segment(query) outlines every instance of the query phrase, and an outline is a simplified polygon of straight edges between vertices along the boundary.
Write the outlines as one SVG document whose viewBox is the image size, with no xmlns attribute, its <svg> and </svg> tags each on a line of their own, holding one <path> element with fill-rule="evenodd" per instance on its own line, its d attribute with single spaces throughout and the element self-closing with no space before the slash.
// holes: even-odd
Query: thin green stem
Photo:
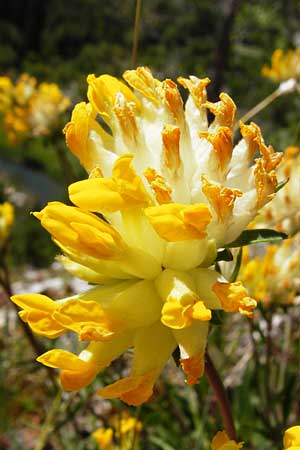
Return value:
<svg viewBox="0 0 300 450">
<path fill-rule="evenodd" d="M 283 355 L 279 364 L 279 372 L 277 388 L 277 392 L 279 392 L 284 388 L 285 376 L 288 363 L 288 352 L 291 346 L 292 319 L 292 318 L 289 314 L 285 314 L 284 321 L 283 340 L 283 344 L 282 351 Z"/>
<path fill-rule="evenodd" d="M 139 35 L 140 26 L 141 10 L 141 6 L 142 0 L 136 0 L 135 20 L 134 31 L 133 45 L 132 52 L 132 57 L 131 64 L 132 68 L 135 68 L 137 64 L 138 47 Z"/>
<path fill-rule="evenodd" d="M 131 450 L 135 450 L 136 449 L 136 445 L 137 441 L 138 431 L 137 426 L 138 428 L 138 422 L 140 415 L 141 411 L 141 407 L 138 407 L 136 412 L 135 419 L 136 419 L 135 426 L 133 432 L 132 440 L 130 448 Z"/>
<path fill-rule="evenodd" d="M 220 377 L 208 353 L 206 351 L 205 358 L 205 374 L 212 389 L 216 398 L 220 413 L 222 417 L 223 421 L 224 427 L 230 439 L 237 441 L 236 432 L 231 408 L 227 394 L 227 393 Z"/>
<path fill-rule="evenodd" d="M 38 440 L 34 450 L 43 450 L 45 447 L 50 436 L 50 435 L 55 427 L 55 422 L 57 413 L 59 409 L 61 402 L 62 395 L 62 391 L 63 390 L 59 389 L 54 399 L 47 415 Z"/>
</svg>

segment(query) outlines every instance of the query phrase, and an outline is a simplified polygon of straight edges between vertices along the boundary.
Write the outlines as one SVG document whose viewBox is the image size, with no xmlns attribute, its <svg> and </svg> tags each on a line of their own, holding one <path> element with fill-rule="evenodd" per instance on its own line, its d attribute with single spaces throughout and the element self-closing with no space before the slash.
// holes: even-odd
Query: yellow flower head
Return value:
<svg viewBox="0 0 300 450">
<path fill-rule="evenodd" d="M 300 273 L 300 240 L 298 235 L 293 238 L 287 240 L 283 243 L 279 245 L 270 245 L 264 249 L 264 254 L 261 254 L 262 250 L 261 247 L 259 254 L 251 258 L 249 254 L 251 252 L 244 251 L 243 260 L 239 277 L 253 298 L 267 306 L 271 303 L 290 304 L 292 304 L 299 289 L 300 285 L 299 277 Z"/>
<path fill-rule="evenodd" d="M 9 235 L 12 225 L 14 221 L 14 208 L 12 204 L 8 202 L 4 202 L 3 204 L 0 204 L 0 249 L 2 248 L 6 241 Z"/>
<path fill-rule="evenodd" d="M 135 418 L 129 415 L 126 411 L 122 411 L 121 415 L 114 415 L 109 420 L 111 427 L 107 428 L 98 428 L 92 435 L 94 439 L 95 439 L 101 450 L 134 450 L 138 448 L 139 435 L 142 429 L 142 423 Z"/>
<path fill-rule="evenodd" d="M 113 431 L 110 427 L 106 429 L 101 427 L 96 430 L 92 435 L 95 440 L 99 446 L 100 450 L 114 450 L 115 446 L 113 444 Z"/>
<path fill-rule="evenodd" d="M 5 76 L 0 76 L 0 114 L 2 114 L 6 112 L 10 107 L 12 102 L 13 90 L 13 85 L 9 77 Z"/>
<path fill-rule="evenodd" d="M 56 84 L 42 83 L 38 86 L 36 79 L 26 74 L 22 74 L 15 84 L 7 77 L 0 77 L 0 111 L 3 115 L 3 128 L 8 140 L 12 144 L 16 144 L 29 137 L 48 134 L 56 127 L 60 114 L 66 110 L 70 103 L 68 97 L 64 96 Z"/>
<path fill-rule="evenodd" d="M 225 431 L 219 431 L 214 437 L 212 440 L 211 445 L 211 450 L 238 450 L 242 448 L 243 446 L 243 442 L 236 443 L 238 442 L 235 441 L 230 439 Z"/>
<path fill-rule="evenodd" d="M 61 349 L 52 350 L 39 357 L 39 361 L 51 367 L 60 368 L 62 385 L 69 390 L 75 390 L 91 382 L 98 373 L 131 346 L 134 351 L 131 375 L 101 389 L 100 394 L 108 398 L 118 397 L 132 405 L 140 404 L 151 396 L 155 379 L 176 347 L 180 348 L 180 361 L 189 384 L 197 383 L 204 370 L 204 357 L 212 310 L 220 309 L 230 313 L 238 312 L 251 318 L 256 305 L 240 282 L 230 283 L 210 267 L 215 259 L 217 249 L 234 240 L 256 215 L 259 209 L 273 197 L 277 181 L 274 171 L 282 156 L 266 145 L 256 124 L 241 125 L 242 140 L 233 147 L 232 138 L 236 107 L 231 98 L 224 92 L 217 103 L 207 102 L 206 87 L 210 80 L 193 77 L 178 80 L 190 92 L 185 108 L 176 83 L 168 79 L 161 82 L 153 77 L 148 68 L 141 67 L 124 73 L 128 85 L 108 75 L 88 77 L 88 103 L 79 103 L 74 109 L 71 121 L 65 126 L 66 142 L 90 174 L 89 178 L 69 186 L 69 195 L 74 207 L 57 202 L 50 203 L 36 215 L 65 255 L 60 260 L 71 273 L 96 285 L 85 293 L 58 302 L 29 295 L 14 296 L 13 300 L 22 308 L 21 317 L 37 332 L 50 338 L 69 330 L 76 333 L 81 341 L 87 341 L 88 345 L 78 356 Z M 207 117 L 208 110 L 216 117 L 209 125 Z M 105 121 L 110 133 L 99 124 Z M 254 153 L 261 154 L 253 163 Z"/>
<path fill-rule="evenodd" d="M 300 198 L 298 194 L 300 191 L 300 147 L 289 146 L 285 150 L 284 154 L 285 158 L 276 171 L 277 177 L 280 182 L 283 181 L 288 180 L 287 184 L 277 193 L 273 201 L 263 208 L 257 222 L 258 226 L 265 226 L 269 228 L 276 228 L 278 231 L 282 231 L 290 235 L 294 234 L 300 230 Z"/>
<path fill-rule="evenodd" d="M 283 443 L 284 447 L 283 450 L 300 450 L 300 426 L 298 425 L 290 428 L 286 430 L 284 434 Z"/>
<path fill-rule="evenodd" d="M 285 53 L 280 49 L 275 50 L 272 56 L 271 62 L 271 66 L 264 65 L 262 69 L 262 75 L 270 79 L 275 82 L 281 82 L 290 79 L 300 79 L 300 47 L 295 50 L 289 50 Z"/>
</svg>

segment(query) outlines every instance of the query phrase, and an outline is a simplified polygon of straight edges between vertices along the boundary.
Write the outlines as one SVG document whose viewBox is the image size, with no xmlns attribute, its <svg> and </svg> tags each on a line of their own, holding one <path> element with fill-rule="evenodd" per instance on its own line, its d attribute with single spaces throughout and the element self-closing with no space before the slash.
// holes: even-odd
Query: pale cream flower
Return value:
<svg viewBox="0 0 300 450">
<path fill-rule="evenodd" d="M 250 295 L 258 301 L 263 303 L 267 307 L 271 304 L 283 304 L 288 305 L 293 303 L 300 287 L 300 235 L 296 236 L 283 242 L 281 245 L 271 245 L 263 248 L 260 246 L 259 250 L 255 249 L 244 250 L 243 261 L 240 272 L 239 278 L 247 289 Z M 251 252 L 258 252 L 261 254 L 250 257 Z"/>
<path fill-rule="evenodd" d="M 273 228 L 286 233 L 289 235 L 293 235 L 300 230 L 300 153 L 300 148 L 298 147 L 289 146 L 285 149 L 283 162 L 278 167 L 276 172 L 278 181 L 288 181 L 286 185 L 277 193 L 273 200 L 261 210 L 261 213 L 256 222 L 258 227 L 263 227 Z"/>
<path fill-rule="evenodd" d="M 193 77 L 187 79 L 179 78 L 179 82 L 190 91 L 185 108 L 176 83 L 168 79 L 161 82 L 155 79 L 148 68 L 142 67 L 125 73 L 124 77 L 133 90 L 124 83 L 108 75 L 88 77 L 88 104 L 82 102 L 75 106 L 71 120 L 65 128 L 67 143 L 90 174 L 90 178 L 69 186 L 69 197 L 76 207 L 56 202 L 49 203 L 41 212 L 35 214 L 65 254 L 61 261 L 72 274 L 98 285 L 77 296 L 56 302 L 44 296 L 19 295 L 12 298 L 23 310 L 20 315 L 36 333 L 53 338 L 69 330 L 78 334 L 79 339 L 90 343 L 78 356 L 61 349 L 52 349 L 37 359 L 48 366 L 61 369 L 61 382 L 66 389 L 75 390 L 91 382 L 104 367 L 130 347 L 134 349 L 131 375 L 101 389 L 100 394 L 108 398 L 118 397 L 130 404 L 140 404 L 151 396 L 154 382 L 174 350 L 179 347 L 181 365 L 187 376 L 187 384 L 195 384 L 204 371 L 204 357 L 212 310 L 219 309 L 232 313 L 237 312 L 251 317 L 256 305 L 240 282 L 228 283 L 212 266 L 219 248 L 236 239 L 263 206 L 273 198 L 277 182 L 275 170 L 282 156 L 265 145 L 260 130 L 255 124 L 241 125 L 242 140 L 234 147 L 232 139 L 236 110 L 235 103 L 223 92 L 218 103 L 207 102 L 206 87 L 210 80 Z M 215 119 L 208 123 L 208 110 Z M 260 156 L 252 161 L 257 152 Z"/>
</svg>

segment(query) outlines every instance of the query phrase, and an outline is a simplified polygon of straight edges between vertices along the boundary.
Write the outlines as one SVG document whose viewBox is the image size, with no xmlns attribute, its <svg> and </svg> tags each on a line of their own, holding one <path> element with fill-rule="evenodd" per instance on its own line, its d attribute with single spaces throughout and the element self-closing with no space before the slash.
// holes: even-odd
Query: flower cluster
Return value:
<svg viewBox="0 0 300 450">
<path fill-rule="evenodd" d="M 64 95 L 55 83 L 42 83 L 38 85 L 36 79 L 24 73 L 14 84 L 9 77 L 4 76 L 0 77 L 0 115 L 3 116 L 3 128 L 8 140 L 11 144 L 15 144 L 29 137 L 49 134 L 57 125 L 59 115 L 65 111 L 70 104 L 69 98 Z"/>
<path fill-rule="evenodd" d="M 10 232 L 12 225 L 14 221 L 14 209 L 13 205 L 9 202 L 5 202 L 2 204 L 0 204 L 0 250 L 2 249 L 6 242 Z"/>
<path fill-rule="evenodd" d="M 288 305 L 293 303 L 300 287 L 300 237 L 296 236 L 287 240 L 281 245 L 273 245 L 266 247 L 263 255 L 258 255 L 252 258 L 249 256 L 249 252 L 244 252 L 242 265 L 239 277 L 253 298 L 267 306 L 278 303 Z"/>
<path fill-rule="evenodd" d="M 97 429 L 92 435 L 99 446 L 101 450 L 113 450 L 117 449 L 122 450 L 137 450 L 139 447 L 139 438 L 142 428 L 142 423 L 134 417 L 123 412 L 122 414 L 113 416 L 109 421 L 111 426 L 107 428 L 102 427 Z"/>
<path fill-rule="evenodd" d="M 279 166 L 277 170 L 277 176 L 278 180 L 283 182 L 289 180 L 287 184 L 277 193 L 273 201 L 263 208 L 257 222 L 258 226 L 266 226 L 270 228 L 274 228 L 287 234 L 292 235 L 300 231 L 300 198 L 297 194 L 300 190 L 300 148 L 298 147 L 289 146 L 285 150 L 284 155 L 285 157 L 283 161 Z"/>
<path fill-rule="evenodd" d="M 283 450 L 299 450 L 300 448 L 300 426 L 298 425 L 299 426 L 294 426 L 290 428 L 285 431 L 283 440 L 284 448 Z"/>
<path fill-rule="evenodd" d="M 211 450 L 238 450 L 242 448 L 244 443 L 243 442 L 239 442 L 239 443 L 234 440 L 230 439 L 225 431 L 219 431 L 214 437 L 212 440 L 211 445 Z"/>
<path fill-rule="evenodd" d="M 102 389 L 100 394 L 108 398 L 120 397 L 126 403 L 137 405 L 151 397 L 154 381 L 178 345 L 180 350 L 180 362 L 190 384 L 196 383 L 204 370 L 204 356 L 212 311 L 219 309 L 232 313 L 237 312 L 251 317 L 256 304 L 240 282 L 230 283 L 211 267 L 216 257 L 217 250 L 237 238 L 264 205 L 272 199 L 277 185 L 276 168 L 283 157 L 264 143 L 259 127 L 253 123 L 240 126 L 242 138 L 237 145 L 233 146 L 233 127 L 235 123 L 236 106 L 228 94 L 222 93 L 217 103 L 207 102 L 206 87 L 210 80 L 193 77 L 177 79 L 190 92 L 184 108 L 177 84 L 168 79 L 161 82 L 153 77 L 148 68 L 141 67 L 136 70 L 125 71 L 124 77 L 131 88 L 112 76 L 88 77 L 88 102 L 75 105 L 71 120 L 65 128 L 67 144 L 89 173 L 89 178 L 71 185 L 68 193 L 75 207 L 54 201 L 35 215 L 64 253 L 60 260 L 71 274 L 97 285 L 74 297 L 55 301 L 43 295 L 19 295 L 12 298 L 22 309 L 20 316 L 38 334 L 54 339 L 69 330 L 77 333 L 80 340 L 90 343 L 78 356 L 62 349 L 52 349 L 37 359 L 45 365 L 61 369 L 61 383 L 66 390 L 76 390 L 89 383 L 114 359 L 130 347 L 135 351 L 130 375 Z M 208 122 L 208 111 L 215 117 Z M 260 155 L 253 161 L 254 154 Z"/>
<path fill-rule="evenodd" d="M 300 47 L 295 50 L 290 50 L 285 53 L 280 49 L 275 50 L 272 56 L 271 63 L 271 67 L 264 65 L 262 69 L 262 75 L 270 79 L 275 82 L 280 82 L 291 79 L 300 79 Z"/>
</svg>

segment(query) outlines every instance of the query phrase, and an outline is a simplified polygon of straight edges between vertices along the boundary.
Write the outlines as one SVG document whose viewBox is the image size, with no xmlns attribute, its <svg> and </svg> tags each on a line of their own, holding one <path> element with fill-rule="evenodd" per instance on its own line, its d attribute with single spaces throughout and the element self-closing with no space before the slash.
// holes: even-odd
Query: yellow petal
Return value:
<svg viewBox="0 0 300 450">
<path fill-rule="evenodd" d="M 99 371 L 101 369 L 94 364 L 82 360 L 70 352 L 58 349 L 54 349 L 47 352 L 37 358 L 37 361 L 49 367 L 62 369 L 61 378 L 61 382 L 64 389 L 70 391 L 77 390 L 91 383 Z"/>
<path fill-rule="evenodd" d="M 264 167 L 264 164 L 261 158 L 256 159 L 256 165 L 254 171 L 255 183 L 257 194 L 256 208 L 259 209 L 272 199 L 275 189 L 277 185 L 277 179 L 275 171 L 267 172 Z"/>
<path fill-rule="evenodd" d="M 235 441 L 230 439 L 225 431 L 219 431 L 214 437 L 212 440 L 211 445 L 211 450 L 237 450 L 243 447 L 243 442 L 238 443 Z"/>
<path fill-rule="evenodd" d="M 209 329 L 209 323 L 204 321 L 196 321 L 194 320 L 190 327 L 179 330 L 172 330 L 172 333 L 176 341 L 179 345 L 180 351 L 180 363 L 187 376 L 186 382 L 189 384 L 194 384 L 198 382 L 198 378 L 202 376 L 204 372 L 204 358 L 207 341 L 207 337 Z"/>
<path fill-rule="evenodd" d="M 144 175 L 148 182 L 151 188 L 154 193 L 156 200 L 159 204 L 170 203 L 172 199 L 171 200 L 171 195 L 172 191 L 171 187 L 167 185 L 167 183 L 164 177 L 160 176 L 154 169 L 149 167 L 144 171 Z"/>
<path fill-rule="evenodd" d="M 105 211 L 112 212 L 120 210 L 126 210 L 135 207 L 145 207 L 151 205 L 151 200 L 145 188 L 141 179 L 136 173 L 132 164 L 133 155 L 125 154 L 115 162 L 112 173 L 112 178 L 93 178 L 75 183 L 69 186 L 69 195 L 72 202 L 85 210 L 92 211 Z"/>
<path fill-rule="evenodd" d="M 140 280 L 138 281 L 125 281 L 106 286 L 102 286 L 94 288 L 80 295 L 83 304 L 89 303 L 93 300 L 98 302 L 99 316 L 103 316 L 106 321 L 109 316 L 111 322 L 112 330 L 128 329 L 133 329 L 148 326 L 160 318 L 162 303 L 157 293 L 153 281 Z M 77 319 L 80 320 L 80 313 Z"/>
<path fill-rule="evenodd" d="M 176 176 L 179 169 L 181 165 L 180 152 L 180 131 L 179 127 L 171 125 L 164 125 L 162 132 L 162 153 L 165 166 Z"/>
<path fill-rule="evenodd" d="M 212 289 L 219 299 L 222 305 L 222 308 L 227 312 L 239 312 L 249 317 L 253 317 L 253 310 L 256 306 L 256 301 L 248 296 L 246 289 L 243 286 L 241 282 L 228 283 L 226 282 L 217 282 L 213 285 Z"/>
<path fill-rule="evenodd" d="M 207 205 L 203 203 L 192 205 L 185 205 L 177 203 L 170 203 L 158 206 L 146 208 L 145 213 L 154 229 L 159 235 L 161 237 L 167 241 L 173 242 L 185 240 L 201 239 L 206 236 L 205 229 L 211 219 L 211 214 Z"/>
<path fill-rule="evenodd" d="M 291 450 L 297 449 L 298 446 L 300 449 L 300 426 L 296 425 L 287 429 L 284 434 L 283 442 L 284 446 L 284 450 L 290 450 L 291 447 L 293 449 Z"/>
<path fill-rule="evenodd" d="M 135 70 L 128 70 L 124 72 L 123 76 L 129 85 L 135 89 L 139 92 L 146 98 L 152 102 L 157 106 L 159 105 L 158 95 L 156 91 L 156 86 L 161 83 L 153 77 L 151 71 L 148 67 L 139 67 Z"/>
<path fill-rule="evenodd" d="M 186 383 L 189 385 L 197 384 L 199 382 L 199 378 L 204 375 L 204 369 L 205 363 L 204 358 L 204 354 L 200 354 L 187 358 L 180 358 L 180 363 L 183 370 L 187 375 L 187 378 Z"/>
<path fill-rule="evenodd" d="M 187 273 L 172 271 L 167 269 L 156 279 L 156 285 L 159 293 L 164 302 L 161 320 L 163 324 L 173 329 L 181 329 L 190 326 L 193 320 L 202 320 L 206 321 L 211 319 L 211 311 L 205 307 L 203 301 L 199 298 L 195 292 L 195 285 L 192 278 Z"/>
<path fill-rule="evenodd" d="M 225 93 L 221 93 L 219 97 L 220 101 L 215 103 L 207 102 L 202 106 L 206 106 L 215 116 L 215 123 L 219 126 L 232 127 L 234 123 L 236 114 L 236 106 L 235 104 L 229 95 Z"/>
<path fill-rule="evenodd" d="M 176 343 L 169 330 L 158 321 L 150 326 L 138 329 L 134 338 L 134 358 L 131 376 L 125 378 L 102 389 L 99 394 L 107 398 L 114 398 L 118 397 L 125 402 L 131 405 L 138 405 L 148 400 L 152 393 L 154 381 L 171 355 L 176 345 Z M 159 347 L 159 353 L 157 350 Z"/>
<path fill-rule="evenodd" d="M 52 300 L 47 296 L 39 294 L 26 294 L 22 295 L 16 295 L 11 297 L 11 300 L 23 310 L 19 312 L 20 318 L 29 325 L 36 334 L 53 339 L 58 337 L 65 331 L 65 327 L 56 321 L 53 315 L 57 307 L 57 303 Z"/>
<path fill-rule="evenodd" d="M 128 101 L 133 103 L 138 110 L 139 108 L 139 101 L 133 93 L 124 83 L 120 81 L 116 78 L 109 75 L 102 75 L 96 78 L 94 74 L 87 76 L 87 81 L 89 85 L 88 92 L 88 98 L 91 103 L 98 113 L 105 119 L 109 119 L 111 112 L 112 107 L 114 106 L 117 94 L 121 93 L 126 99 Z"/>
<path fill-rule="evenodd" d="M 216 133 L 202 132 L 199 133 L 200 137 L 205 138 L 212 144 L 220 165 L 221 170 L 224 170 L 228 164 L 231 158 L 233 148 L 232 139 L 232 130 L 228 127 L 220 126 Z"/>
<path fill-rule="evenodd" d="M 172 116 L 173 116 L 177 123 L 181 123 L 183 119 L 183 102 L 179 91 L 177 87 L 176 83 L 169 79 L 165 79 L 158 87 L 158 91 L 161 97 L 162 102 L 170 112 Z"/>
<path fill-rule="evenodd" d="M 133 376 L 127 377 L 120 380 L 105 387 L 98 391 L 98 394 L 103 397 L 110 399 L 115 398 L 119 398 L 126 403 L 133 406 L 137 406 L 143 403 L 149 399 L 152 394 L 153 390 L 153 384 L 156 377 L 156 372 L 151 372 L 145 375 Z"/>
<path fill-rule="evenodd" d="M 196 77 L 190 77 L 190 79 L 182 78 L 184 77 L 180 77 L 179 76 L 178 81 L 184 88 L 188 89 L 197 107 L 199 108 L 203 107 L 207 97 L 206 86 L 210 83 L 210 79 L 209 78 L 199 79 Z"/>
<path fill-rule="evenodd" d="M 88 268 L 88 267 L 73 261 L 69 258 L 60 254 L 56 259 L 67 271 L 75 277 L 82 279 L 92 284 L 104 284 L 112 280 L 113 276 L 106 276 L 93 270 Z"/>
<path fill-rule="evenodd" d="M 100 446 L 102 450 L 107 450 L 112 447 L 111 446 L 113 443 L 113 430 L 110 428 L 105 429 L 103 428 L 99 428 L 94 433 L 93 431 L 92 436 Z"/>
<path fill-rule="evenodd" d="M 103 341 L 111 339 L 115 332 L 120 331 L 121 324 L 111 320 L 98 303 L 94 301 L 83 301 L 79 299 L 71 299 L 60 306 L 54 314 L 55 319 L 66 328 L 70 329 L 78 334 L 80 341 Z"/>
<path fill-rule="evenodd" d="M 106 222 L 95 215 L 84 211 L 75 207 L 65 205 L 59 202 L 51 202 L 39 213 L 33 213 L 41 222 L 42 226 L 50 232 L 54 240 L 58 242 L 60 246 L 64 246 L 69 247 L 77 252 L 89 255 L 95 258 L 102 258 L 106 259 L 118 257 L 125 251 L 126 246 L 118 232 Z"/>
<path fill-rule="evenodd" d="M 237 189 L 233 189 L 225 187 L 222 187 L 216 184 L 211 183 L 202 175 L 202 191 L 214 209 L 218 217 L 218 219 L 222 222 L 231 215 L 234 205 L 236 198 L 243 195 L 241 191 Z"/>
<path fill-rule="evenodd" d="M 96 113 L 92 109 L 91 104 L 87 104 L 83 102 L 76 104 L 72 112 L 71 121 L 66 124 L 63 131 L 66 137 L 66 142 L 71 151 L 79 158 L 81 164 L 85 167 L 87 171 L 91 171 L 99 162 L 98 160 L 99 154 L 93 140 L 89 138 L 91 132 L 97 133 L 98 138 L 106 149 L 113 150 L 113 138 L 107 133 L 103 129 L 98 123 L 95 118 Z"/>
</svg>

